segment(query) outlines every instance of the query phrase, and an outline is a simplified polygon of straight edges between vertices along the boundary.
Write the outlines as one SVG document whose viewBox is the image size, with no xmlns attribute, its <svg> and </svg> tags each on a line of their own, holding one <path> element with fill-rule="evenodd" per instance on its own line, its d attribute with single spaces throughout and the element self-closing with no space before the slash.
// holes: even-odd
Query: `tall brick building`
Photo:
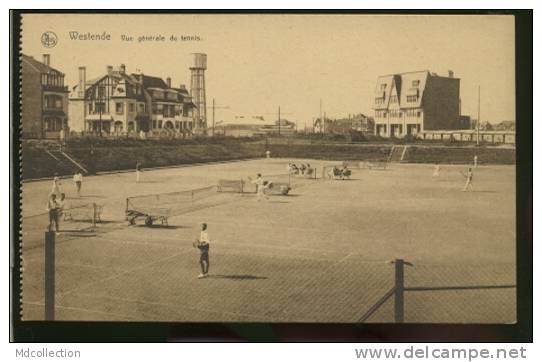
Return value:
<svg viewBox="0 0 542 362">
<path fill-rule="evenodd" d="M 444 130 L 463 129 L 469 127 L 461 119 L 460 83 L 460 79 L 454 77 L 450 70 L 448 78 L 426 71 L 418 71 L 405 73 L 380 76 L 377 81 L 374 101 L 375 123 L 375 134 L 387 137 L 403 137 L 407 135 L 415 135 L 426 130 Z"/>
<path fill-rule="evenodd" d="M 68 89 L 64 84 L 64 74 L 50 66 L 50 55 L 44 54 L 41 62 L 32 57 L 23 54 L 21 59 L 22 71 L 22 138 L 58 138 L 62 129 L 68 130 Z"/>
</svg>

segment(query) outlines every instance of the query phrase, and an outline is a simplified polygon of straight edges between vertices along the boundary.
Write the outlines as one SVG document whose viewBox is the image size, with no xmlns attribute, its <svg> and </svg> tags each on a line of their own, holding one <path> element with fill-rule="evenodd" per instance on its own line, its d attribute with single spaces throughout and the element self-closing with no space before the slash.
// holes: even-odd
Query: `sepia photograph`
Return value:
<svg viewBox="0 0 542 362">
<path fill-rule="evenodd" d="M 516 182 L 516 95 L 516 17 L 502 14 L 266 14 L 23 13 L 21 17 L 19 65 L 20 105 L 20 317 L 22 321 L 51 321 L 303 323 L 513 325 L 518 321 L 518 292 Z"/>
</svg>

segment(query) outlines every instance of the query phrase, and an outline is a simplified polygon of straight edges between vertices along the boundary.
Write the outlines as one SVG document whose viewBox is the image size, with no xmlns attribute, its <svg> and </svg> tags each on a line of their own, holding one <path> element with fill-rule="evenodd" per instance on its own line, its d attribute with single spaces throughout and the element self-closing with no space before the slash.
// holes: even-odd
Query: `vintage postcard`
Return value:
<svg viewBox="0 0 542 362">
<path fill-rule="evenodd" d="M 20 71 L 21 209 L 21 320 L 26 321 L 110 321 L 513 324 L 517 322 L 515 30 L 514 15 L 315 14 L 204 14 L 22 13 L 19 62 Z"/>
</svg>

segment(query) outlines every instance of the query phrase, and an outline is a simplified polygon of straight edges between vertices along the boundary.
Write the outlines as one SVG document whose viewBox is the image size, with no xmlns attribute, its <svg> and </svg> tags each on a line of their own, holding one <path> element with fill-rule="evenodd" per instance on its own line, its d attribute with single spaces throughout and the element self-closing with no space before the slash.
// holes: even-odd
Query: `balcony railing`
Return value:
<svg viewBox="0 0 542 362">
<path fill-rule="evenodd" d="M 47 84 L 42 84 L 42 89 L 46 91 L 62 92 L 64 93 L 69 91 L 67 86 L 63 86 Z"/>
</svg>

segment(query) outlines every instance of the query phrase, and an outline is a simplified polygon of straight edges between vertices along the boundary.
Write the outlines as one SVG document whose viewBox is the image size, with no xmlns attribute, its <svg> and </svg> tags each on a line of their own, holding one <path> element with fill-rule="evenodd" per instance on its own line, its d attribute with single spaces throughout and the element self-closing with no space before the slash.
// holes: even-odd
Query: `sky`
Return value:
<svg viewBox="0 0 542 362">
<path fill-rule="evenodd" d="M 297 121 L 300 128 L 319 116 L 321 99 L 324 113 L 332 119 L 359 113 L 371 115 L 376 79 L 380 75 L 422 70 L 429 70 L 445 77 L 451 69 L 461 82 L 462 113 L 477 118 L 479 85 L 481 90 L 480 108 L 482 121 L 496 122 L 515 119 L 514 17 L 502 15 L 316 15 L 175 15 L 163 14 L 147 15 L 133 14 L 117 15 L 95 14 L 24 14 L 22 24 L 22 52 L 40 60 L 43 53 L 51 54 L 51 65 L 66 74 L 66 85 L 77 85 L 79 65 L 87 67 L 87 80 L 103 75 L 107 65 L 125 64 L 129 73 L 139 71 L 145 74 L 171 78 L 174 85 L 185 84 L 189 87 L 192 52 L 207 53 L 206 88 L 209 121 L 211 121 L 211 101 L 214 97 L 217 107 L 216 121 L 232 119 L 236 115 L 262 115 L 266 118 L 276 118 L 279 105 L 283 118 Z M 72 30 L 80 33 L 111 34 L 111 40 L 70 40 Z M 41 36 L 46 31 L 53 31 L 59 39 L 56 46 L 48 49 L 41 44 Z M 164 35 L 166 42 L 148 41 L 138 42 L 140 36 Z M 199 37 L 199 41 L 169 41 L 171 35 Z M 134 42 L 121 41 L 122 35 L 133 36 Z"/>
</svg>

